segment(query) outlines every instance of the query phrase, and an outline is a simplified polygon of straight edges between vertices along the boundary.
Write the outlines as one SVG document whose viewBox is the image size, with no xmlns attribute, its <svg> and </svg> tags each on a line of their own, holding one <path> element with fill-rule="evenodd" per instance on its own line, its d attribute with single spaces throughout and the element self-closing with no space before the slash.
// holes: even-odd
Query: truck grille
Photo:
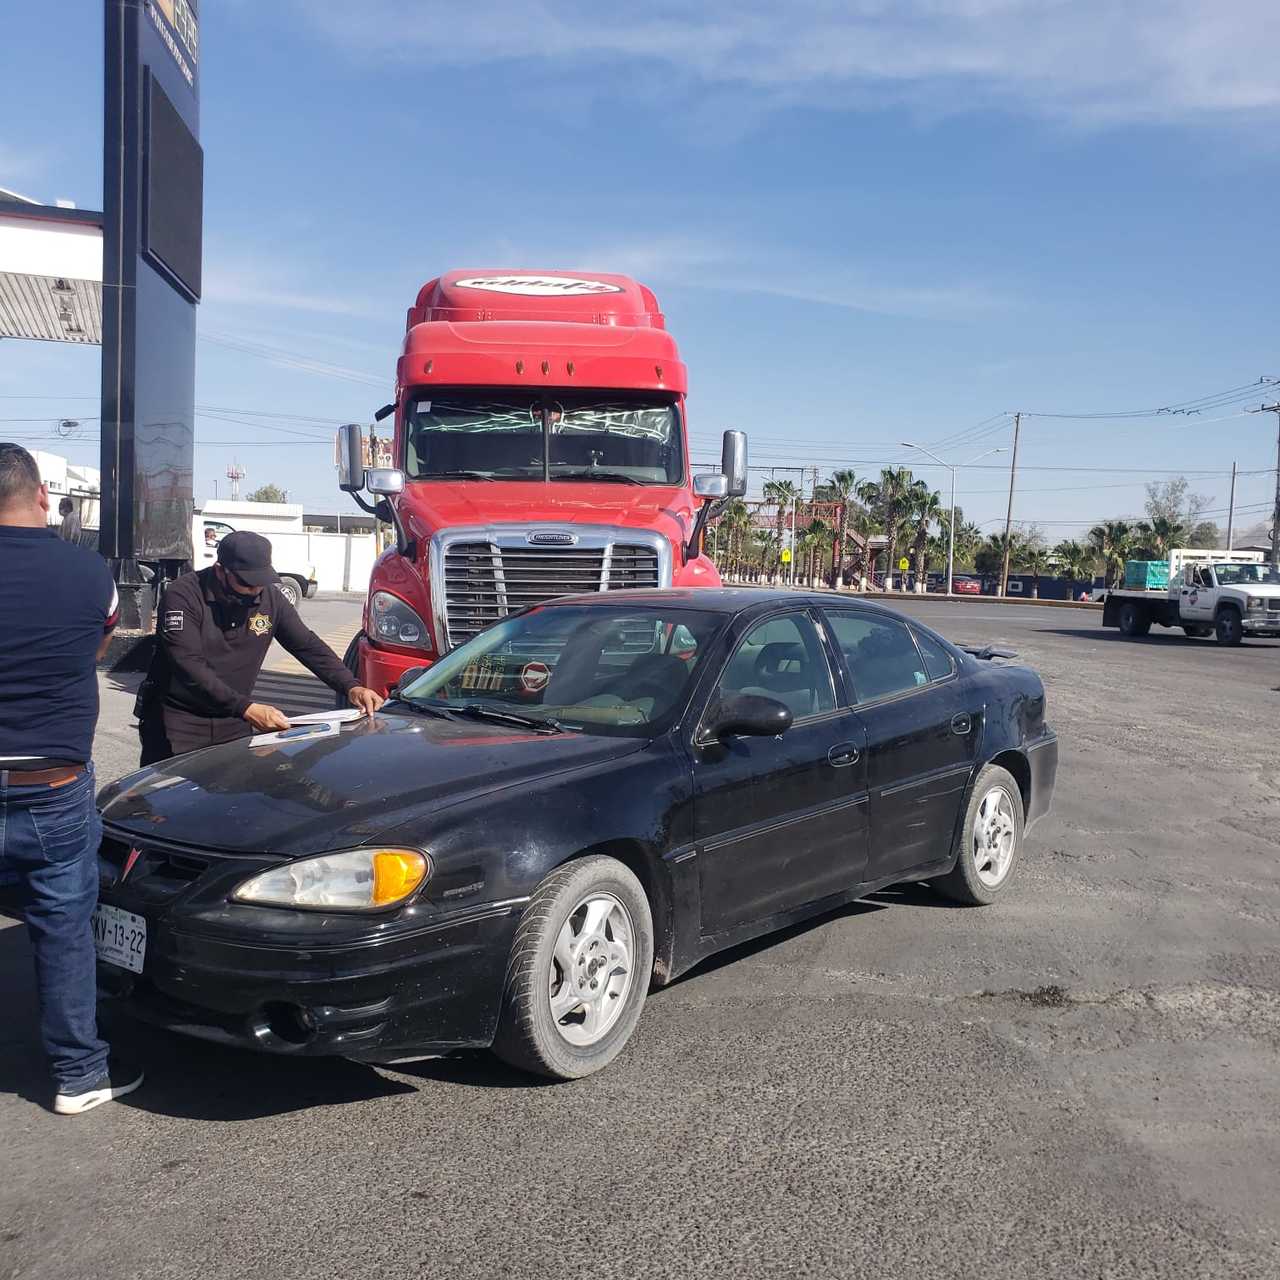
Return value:
<svg viewBox="0 0 1280 1280">
<path fill-rule="evenodd" d="M 456 541 L 444 550 L 444 599 L 449 647 L 465 642 L 490 623 L 526 607 L 563 595 L 661 586 L 658 552 L 650 546 L 619 543 L 592 547 L 505 546 L 485 541 Z"/>
</svg>

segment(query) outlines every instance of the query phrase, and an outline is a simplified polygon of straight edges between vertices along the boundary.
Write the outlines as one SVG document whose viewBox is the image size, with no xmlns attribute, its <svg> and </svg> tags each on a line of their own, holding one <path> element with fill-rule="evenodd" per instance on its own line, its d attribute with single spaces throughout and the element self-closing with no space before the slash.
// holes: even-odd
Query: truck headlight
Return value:
<svg viewBox="0 0 1280 1280">
<path fill-rule="evenodd" d="M 1265 601 L 1263 597 L 1253 596 L 1248 596 L 1246 604 L 1248 609 L 1255 610 L 1259 610 L 1265 608 Z"/>
<path fill-rule="evenodd" d="M 419 850 L 403 848 L 367 848 L 305 858 L 263 871 L 239 885 L 231 895 L 234 901 L 262 905 L 358 911 L 383 908 L 406 900 L 429 875 L 428 858 Z"/>
<path fill-rule="evenodd" d="M 375 591 L 371 598 L 371 621 L 375 639 L 390 643 L 431 652 L 432 647 L 428 632 L 420 616 L 405 602 L 389 592 Z"/>
</svg>

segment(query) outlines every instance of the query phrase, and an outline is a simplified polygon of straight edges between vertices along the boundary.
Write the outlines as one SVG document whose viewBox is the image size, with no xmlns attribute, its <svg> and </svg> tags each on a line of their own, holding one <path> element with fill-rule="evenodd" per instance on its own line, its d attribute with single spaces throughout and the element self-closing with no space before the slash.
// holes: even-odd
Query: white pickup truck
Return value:
<svg viewBox="0 0 1280 1280">
<path fill-rule="evenodd" d="M 1239 645 L 1245 635 L 1280 635 L 1280 573 L 1264 561 L 1263 553 L 1178 549 L 1171 552 L 1168 590 L 1110 589 L 1104 595 L 1103 625 L 1118 627 L 1125 636 L 1145 636 L 1153 624 L 1181 628 L 1188 637 L 1199 638 L 1215 635 L 1220 645 Z"/>
<path fill-rule="evenodd" d="M 316 570 L 309 558 L 309 539 L 302 529 L 301 506 L 231 501 L 210 501 L 194 514 L 192 532 L 193 563 L 197 570 L 215 563 L 217 547 L 222 538 L 233 531 L 248 530 L 265 536 L 272 544 L 272 564 L 281 579 L 276 588 L 296 607 L 317 592 Z"/>
</svg>

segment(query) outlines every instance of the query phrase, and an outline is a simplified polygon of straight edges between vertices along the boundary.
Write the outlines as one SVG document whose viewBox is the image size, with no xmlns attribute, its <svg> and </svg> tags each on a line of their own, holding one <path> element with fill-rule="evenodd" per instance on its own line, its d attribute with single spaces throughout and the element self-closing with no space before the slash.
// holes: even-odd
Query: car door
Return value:
<svg viewBox="0 0 1280 1280">
<path fill-rule="evenodd" d="M 976 762 L 982 728 L 980 708 L 966 706 L 957 660 L 937 638 L 887 614 L 865 610 L 825 610 L 832 639 L 843 661 L 855 708 L 866 734 L 869 801 L 870 840 L 868 881 L 943 859 L 950 850 L 963 798 Z"/>
<path fill-rule="evenodd" d="M 1212 623 L 1214 616 L 1217 594 L 1212 571 L 1208 566 L 1187 566 L 1184 572 L 1184 581 L 1179 594 L 1179 613 L 1186 619 Z"/>
<path fill-rule="evenodd" d="M 719 697 L 734 693 L 758 693 L 787 703 L 795 719 L 786 733 L 775 737 L 736 736 L 720 741 L 706 740 L 698 729 L 692 738 L 695 823 L 703 936 L 720 934 L 847 889 L 863 879 L 868 849 L 865 745 L 861 724 L 846 705 L 832 666 L 832 656 L 817 618 L 808 610 L 793 610 L 753 623 L 735 645 L 705 705 L 710 709 Z"/>
</svg>

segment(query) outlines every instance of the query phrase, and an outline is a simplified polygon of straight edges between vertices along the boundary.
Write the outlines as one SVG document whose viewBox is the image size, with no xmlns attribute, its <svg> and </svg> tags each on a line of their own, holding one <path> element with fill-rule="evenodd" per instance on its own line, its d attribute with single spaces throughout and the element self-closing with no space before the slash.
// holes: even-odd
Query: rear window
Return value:
<svg viewBox="0 0 1280 1280">
<path fill-rule="evenodd" d="M 858 702 L 864 702 L 913 690 L 929 683 L 930 678 L 909 628 L 894 619 L 859 613 L 831 613 L 829 617 L 832 633 L 848 664 Z"/>
<path fill-rule="evenodd" d="M 943 645 L 927 633 L 917 630 L 914 633 L 929 676 L 931 680 L 941 680 L 952 674 L 955 669 L 954 659 Z"/>
</svg>

